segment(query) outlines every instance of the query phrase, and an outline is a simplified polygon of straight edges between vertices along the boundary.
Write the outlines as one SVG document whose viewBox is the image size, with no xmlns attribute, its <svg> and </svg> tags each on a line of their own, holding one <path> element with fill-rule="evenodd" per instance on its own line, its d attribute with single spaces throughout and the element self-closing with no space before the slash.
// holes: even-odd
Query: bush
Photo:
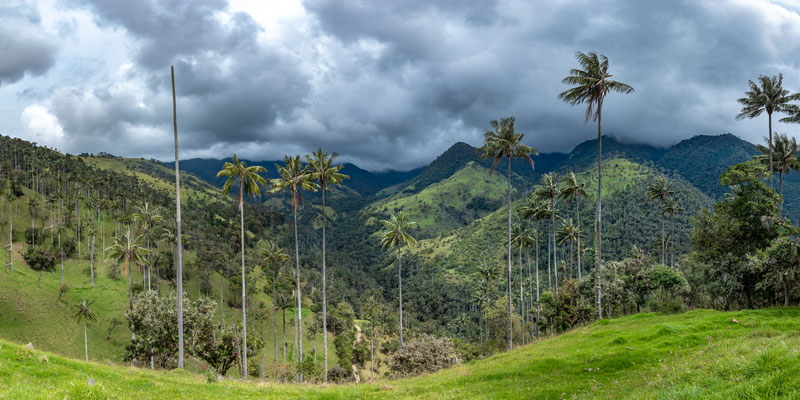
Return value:
<svg viewBox="0 0 800 400">
<path fill-rule="evenodd" d="M 33 270 L 41 272 L 52 272 L 55 268 L 56 260 L 56 256 L 55 254 L 40 247 L 34 248 L 30 245 L 23 257 L 25 261 Z"/>
<path fill-rule="evenodd" d="M 329 382 L 338 383 L 344 383 L 349 382 L 354 380 L 352 370 L 346 369 L 339 366 L 335 366 L 327 370 L 327 374 Z"/>
<path fill-rule="evenodd" d="M 119 281 L 121 278 L 121 270 L 118 264 L 113 264 L 108 267 L 107 272 L 109 278 L 115 281 Z"/>
<path fill-rule="evenodd" d="M 44 243 L 44 230 L 37 228 L 27 228 L 24 232 L 25 240 L 27 244 L 31 245 L 33 244 L 33 240 L 35 237 L 35 243 L 42 244 Z"/>
<path fill-rule="evenodd" d="M 674 313 L 678 313 L 683 311 L 683 306 L 681 302 L 677 299 L 671 298 L 653 302 L 652 309 L 657 312 L 670 314 Z"/>
<path fill-rule="evenodd" d="M 334 340 L 335 351 L 338 358 L 338 365 L 343 368 L 349 369 L 351 367 L 353 355 L 353 342 L 354 340 L 352 332 L 346 332 L 336 336 Z"/>
<path fill-rule="evenodd" d="M 390 374 L 395 377 L 402 377 L 433 372 L 447 367 L 451 365 L 454 354 L 454 350 L 450 341 L 445 338 L 439 338 L 427 335 L 422 335 L 417 339 L 408 343 L 390 357 L 389 362 Z"/>
<path fill-rule="evenodd" d="M 77 243 L 75 238 L 70 237 L 66 237 L 62 235 L 61 245 L 61 249 L 63 250 L 65 258 L 69 258 L 73 256 L 76 252 L 77 248 Z"/>
</svg>

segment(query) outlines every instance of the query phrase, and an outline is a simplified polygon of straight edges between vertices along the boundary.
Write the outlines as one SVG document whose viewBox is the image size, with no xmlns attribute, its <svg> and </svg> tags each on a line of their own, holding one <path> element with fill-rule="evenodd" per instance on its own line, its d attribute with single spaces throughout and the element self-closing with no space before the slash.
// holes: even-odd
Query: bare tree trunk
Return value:
<svg viewBox="0 0 800 400">
<path fill-rule="evenodd" d="M 399 328 L 400 348 L 404 347 L 403 346 L 403 311 L 402 288 L 402 278 L 401 257 L 399 244 L 397 248 L 398 272 L 399 296 Z"/>
<path fill-rule="evenodd" d="M 769 136 L 768 134 L 769 146 L 769 165 L 770 187 L 774 189 L 773 176 L 773 151 L 772 128 L 771 117 L 772 113 L 768 111 Z"/>
<path fill-rule="evenodd" d="M 296 313 L 297 317 L 298 332 L 302 335 L 302 323 L 301 302 L 300 276 L 299 253 L 299 248 L 297 226 L 297 211 L 295 206 L 294 211 L 294 232 L 295 238 L 296 272 L 297 307 Z M 299 339 L 299 354 L 298 361 L 302 364 L 302 336 Z M 300 375 L 300 379 L 302 382 L 302 372 Z"/>
<path fill-rule="evenodd" d="M 322 297 L 323 295 L 322 312 L 323 337 L 324 359 L 323 383 L 327 383 L 328 361 L 327 327 L 327 304 L 326 281 L 326 230 L 325 189 L 323 186 L 321 195 L 322 197 L 322 272 Z"/>
<path fill-rule="evenodd" d="M 582 272 L 581 243 L 580 220 L 580 210 L 579 206 L 580 200 L 580 194 L 575 196 L 576 202 L 576 213 L 577 235 L 577 257 L 578 275 L 578 279 L 581 280 L 582 278 Z"/>
<path fill-rule="evenodd" d="M 239 190 L 240 231 L 241 235 L 240 241 L 241 245 L 241 257 L 242 279 L 242 356 L 244 370 L 243 379 L 247 380 L 248 371 L 247 362 L 246 324 L 246 293 L 245 288 L 246 284 L 245 267 L 244 231 L 243 212 L 243 197 L 242 199 L 243 191 L 244 181 L 240 179 Z"/>
<path fill-rule="evenodd" d="M 272 294 L 273 322 L 274 346 L 275 355 L 274 359 L 275 365 L 275 375 L 276 381 L 279 381 L 278 374 L 278 345 L 277 341 L 276 310 L 276 286 L 277 274 L 276 267 L 277 266 L 273 265 L 273 271 Z"/>
<path fill-rule="evenodd" d="M 173 103 L 174 148 L 175 150 L 175 175 L 176 197 L 176 243 L 177 255 L 176 260 L 177 266 L 176 271 L 177 288 L 178 318 L 179 352 L 178 367 L 184 369 L 184 343 L 183 320 L 183 309 L 182 296 L 183 292 L 182 271 L 182 248 L 181 225 L 180 171 L 179 169 L 178 140 L 176 110 L 176 101 L 174 75 L 174 67 L 171 65 L 171 72 Z"/>
<path fill-rule="evenodd" d="M 601 219 L 602 214 L 601 209 L 602 183 L 602 145 L 601 122 L 601 108 L 602 104 L 599 104 L 597 113 L 598 121 L 598 175 L 597 198 L 596 216 L 595 225 L 595 271 L 596 319 L 602 319 L 601 294 L 601 230 L 602 226 Z"/>
<path fill-rule="evenodd" d="M 507 156 L 508 164 L 507 187 L 507 204 L 508 242 L 507 264 L 508 268 L 507 275 L 507 290 L 508 312 L 508 332 L 509 350 L 513 349 L 513 332 L 512 315 L 511 282 L 511 266 L 512 262 L 511 255 L 511 184 L 510 180 L 511 168 L 511 158 Z"/>
<path fill-rule="evenodd" d="M 83 321 L 84 329 L 85 351 L 85 361 L 88 362 L 88 344 L 87 329 L 86 320 L 84 317 Z"/>
</svg>

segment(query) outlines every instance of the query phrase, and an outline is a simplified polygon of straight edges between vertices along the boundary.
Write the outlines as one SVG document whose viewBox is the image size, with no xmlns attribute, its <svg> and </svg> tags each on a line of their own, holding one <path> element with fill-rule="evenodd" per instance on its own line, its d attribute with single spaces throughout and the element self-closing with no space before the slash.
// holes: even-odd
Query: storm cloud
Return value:
<svg viewBox="0 0 800 400">
<path fill-rule="evenodd" d="M 40 17 L 36 10 L 18 2 L 10 1 L 0 5 L 0 48 L 4 54 L 0 58 L 0 86 L 22 79 L 25 74 L 40 75 L 44 73 L 54 64 L 57 47 L 54 40 L 40 31 Z"/>
<path fill-rule="evenodd" d="M 102 152 L 169 159 L 171 139 L 171 101 L 169 65 L 175 65 L 182 153 L 187 157 L 224 157 L 234 152 L 253 160 L 279 159 L 283 154 L 309 152 L 319 146 L 367 169 L 407 169 L 426 164 L 458 140 L 478 145 L 490 120 L 513 115 L 527 143 L 544 151 L 567 151 L 579 142 L 593 137 L 596 128 L 583 122 L 584 109 L 560 103 L 561 79 L 575 66 L 574 51 L 595 51 L 609 56 L 614 77 L 636 88 L 632 95 L 611 95 L 605 104 L 604 131 L 622 138 L 664 147 L 697 134 L 733 133 L 754 142 L 766 135 L 766 121 L 736 121 L 737 99 L 759 74 L 783 74 L 786 88 L 800 92 L 800 17 L 797 4 L 790 1 L 709 0 L 705 1 L 597 1 L 571 0 L 555 2 L 493 1 L 354 1 L 310 0 L 260 6 L 234 0 L 160 1 L 70 0 L 31 15 L 4 13 L 0 22 L 37 24 L 39 17 L 50 26 L 63 26 L 70 21 L 53 22 L 72 12 L 76 33 L 67 40 L 119 40 L 121 49 L 112 57 L 86 48 L 81 58 L 63 56 L 43 32 L 38 39 L 44 51 L 28 44 L 13 53 L 11 74 L 0 60 L 0 80 L 18 80 L 13 91 L 0 87 L 0 100 L 17 102 L 23 108 L 18 125 L 0 126 L 5 132 L 15 128 L 67 152 Z M 79 69 L 87 61 L 92 73 L 70 75 L 68 65 Z M 793 134 L 799 126 L 778 125 L 776 130 Z M 49 84 L 37 84 L 37 77 L 24 75 L 45 74 Z M 25 95 L 29 85 L 37 88 L 38 96 Z"/>
</svg>

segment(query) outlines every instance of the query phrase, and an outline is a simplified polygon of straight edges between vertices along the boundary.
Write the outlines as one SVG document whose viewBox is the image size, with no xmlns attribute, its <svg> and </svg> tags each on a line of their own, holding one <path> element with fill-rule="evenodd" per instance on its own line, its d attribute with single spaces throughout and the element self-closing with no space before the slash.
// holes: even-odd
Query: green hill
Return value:
<svg viewBox="0 0 800 400">
<path fill-rule="evenodd" d="M 676 315 L 642 314 L 601 321 L 553 338 L 547 339 L 481 360 L 466 363 L 429 375 L 399 380 L 384 380 L 358 385 L 293 385 L 232 381 L 206 383 L 202 376 L 186 372 L 157 372 L 78 361 L 0 341 L 0 397 L 50 399 L 132 399 L 155 398 L 232 399 L 297 398 L 379 399 L 431 398 L 512 399 L 721 399 L 742 398 L 787 399 L 800 397 L 800 335 L 800 308 L 777 308 L 754 311 L 724 312 L 698 310 Z M 94 378 L 96 385 L 88 387 L 87 378 Z"/>
</svg>

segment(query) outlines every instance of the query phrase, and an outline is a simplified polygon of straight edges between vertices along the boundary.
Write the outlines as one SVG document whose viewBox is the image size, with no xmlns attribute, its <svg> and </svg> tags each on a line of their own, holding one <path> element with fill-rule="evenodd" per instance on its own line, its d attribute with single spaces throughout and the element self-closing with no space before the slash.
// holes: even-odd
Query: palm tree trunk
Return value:
<svg viewBox="0 0 800 400">
<path fill-rule="evenodd" d="M 556 214 L 555 205 L 555 197 L 551 197 L 551 229 L 553 248 L 553 264 L 554 282 L 554 286 L 555 294 L 558 294 L 558 270 L 557 255 L 558 247 L 556 242 L 555 231 L 555 212 Z"/>
<path fill-rule="evenodd" d="M 773 156 L 772 133 L 771 112 L 769 112 L 768 115 L 769 133 L 768 137 L 769 143 L 769 164 L 770 186 L 772 188 L 774 188 L 773 177 Z"/>
<path fill-rule="evenodd" d="M 662 249 L 662 265 L 666 265 L 666 243 L 665 222 L 665 217 L 662 213 L 661 217 L 662 233 L 662 241 L 661 245 Z M 663 203 L 662 201 L 662 205 L 663 207 Z"/>
<path fill-rule="evenodd" d="M 535 323 L 536 323 L 536 335 L 537 341 L 540 337 L 540 330 L 539 326 L 540 316 L 540 306 L 539 302 L 540 298 L 539 268 L 539 243 L 538 241 L 539 235 L 537 231 L 536 238 L 536 265 L 535 269 L 536 287 L 536 309 L 537 315 Z"/>
<path fill-rule="evenodd" d="M 512 310 L 511 287 L 511 242 L 511 184 L 510 180 L 511 168 L 511 158 L 507 157 L 508 162 L 507 189 L 507 205 L 508 243 L 507 266 L 508 266 L 507 281 L 508 321 L 508 332 L 509 350 L 513 349 L 513 339 Z"/>
<path fill-rule="evenodd" d="M 181 225 L 181 211 L 180 180 L 178 146 L 177 121 L 176 116 L 176 103 L 174 73 L 174 67 L 171 65 L 171 73 L 173 101 L 174 151 L 175 149 L 175 174 L 176 196 L 176 243 L 177 255 L 176 260 L 177 266 L 176 270 L 177 280 L 178 325 L 179 349 L 178 368 L 184 369 L 184 348 L 183 315 L 183 307 L 182 296 L 183 292 L 182 271 L 182 248 Z"/>
<path fill-rule="evenodd" d="M 286 350 L 286 326 L 285 309 L 282 310 L 283 326 L 282 346 L 283 348 L 283 377 L 284 383 L 286 380 L 287 365 Z"/>
<path fill-rule="evenodd" d="M 596 298 L 595 302 L 597 319 L 602 319 L 601 294 L 601 279 L 600 275 L 601 269 L 601 219 L 602 215 L 601 208 L 602 182 L 602 146 L 601 113 L 602 102 L 600 103 L 597 110 L 598 124 L 598 175 L 597 198 L 596 216 L 595 225 L 595 290 Z"/>
<path fill-rule="evenodd" d="M 783 170 L 779 171 L 779 188 L 781 200 L 780 205 L 779 217 L 780 216 L 782 215 L 783 202 L 784 203 L 782 191 L 783 183 L 782 185 L 783 179 L 782 181 L 782 176 Z"/>
<path fill-rule="evenodd" d="M 275 363 L 275 376 L 277 382 L 278 380 L 278 346 L 277 342 L 276 311 L 276 287 L 275 289 L 277 277 L 276 268 L 277 266 L 273 265 L 273 271 L 272 294 L 273 320 L 274 347 L 275 355 L 274 359 Z"/>
<path fill-rule="evenodd" d="M 576 213 L 577 235 L 577 256 L 578 278 L 579 280 L 582 279 L 582 269 L 581 248 L 581 243 L 580 220 L 580 211 L 579 204 L 580 200 L 580 195 L 576 195 Z"/>
<path fill-rule="evenodd" d="M 262 382 L 263 381 L 265 377 L 264 372 L 264 354 L 263 347 L 260 352 L 261 356 L 261 367 L 260 372 Z M 262 308 L 262 312 L 259 313 L 260 327 L 260 336 L 262 344 L 264 342 L 263 329 L 263 310 Z"/>
<path fill-rule="evenodd" d="M 326 285 L 326 239 L 325 196 L 325 187 L 321 187 L 322 203 L 322 295 L 323 297 L 322 312 L 323 338 L 324 360 L 323 383 L 327 383 L 328 357 L 327 332 L 327 308 Z"/>
<path fill-rule="evenodd" d="M 83 321 L 84 329 L 85 349 L 85 361 L 88 362 L 88 344 L 87 331 L 86 320 L 84 317 Z"/>
<path fill-rule="evenodd" d="M 296 279 L 297 301 L 297 322 L 300 335 L 302 335 L 302 325 L 301 302 L 300 279 L 299 256 L 298 230 L 297 225 L 297 210 L 295 204 L 294 211 L 294 227 L 296 262 Z M 302 363 L 302 336 L 299 337 L 299 362 Z M 302 372 L 300 375 L 300 379 L 302 382 Z"/>
<path fill-rule="evenodd" d="M 371 380 L 374 380 L 374 333 L 375 329 L 374 324 L 374 319 L 371 315 L 370 321 L 371 337 L 371 341 L 370 345 L 371 349 Z"/>
<path fill-rule="evenodd" d="M 247 380 L 248 371 L 247 362 L 246 322 L 246 292 L 245 288 L 246 284 L 245 267 L 244 231 L 243 212 L 243 197 L 242 199 L 244 182 L 242 178 L 239 183 L 239 200 L 240 222 L 240 233 L 241 257 L 242 279 L 242 336 L 243 374 L 243 380 Z"/>
<path fill-rule="evenodd" d="M 397 251 L 398 273 L 399 297 L 399 330 L 400 348 L 404 347 L 403 346 L 403 311 L 402 288 L 402 274 L 401 259 L 400 248 L 398 244 Z"/>
<path fill-rule="evenodd" d="M 91 284 L 93 288 L 94 286 L 94 262 L 95 242 L 95 238 L 93 234 L 92 236 L 92 240 L 90 250 L 90 266 Z"/>
<path fill-rule="evenodd" d="M 519 291 L 520 297 L 520 301 L 519 305 L 521 314 L 521 320 L 524 324 L 525 311 L 524 310 L 523 287 L 524 276 L 523 272 L 522 257 L 522 251 L 521 246 L 518 250 L 518 264 L 520 276 L 519 285 L 520 293 Z M 524 325 L 521 331 L 522 335 L 522 339 L 523 345 L 525 342 L 525 330 Z"/>
<path fill-rule="evenodd" d="M 10 202 L 9 203 L 9 257 L 10 261 L 11 273 L 13 273 L 13 226 L 12 211 L 11 204 L 14 201 Z"/>
</svg>

